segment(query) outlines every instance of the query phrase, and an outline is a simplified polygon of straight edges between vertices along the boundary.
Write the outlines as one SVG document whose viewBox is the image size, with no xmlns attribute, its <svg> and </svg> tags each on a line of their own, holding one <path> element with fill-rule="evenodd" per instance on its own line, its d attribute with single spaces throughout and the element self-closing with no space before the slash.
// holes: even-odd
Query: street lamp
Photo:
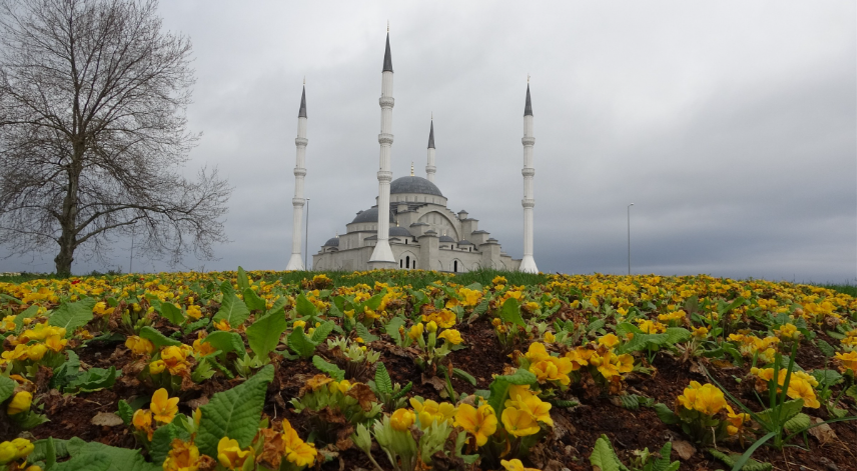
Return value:
<svg viewBox="0 0 857 471">
<path fill-rule="evenodd" d="M 307 262 L 308 258 L 308 240 L 309 218 L 309 203 L 310 199 L 306 197 L 306 204 L 307 212 L 306 219 L 305 242 L 305 251 L 304 249 L 305 260 L 304 269 L 308 271 L 308 267 Z"/>
<path fill-rule="evenodd" d="M 630 207 L 634 205 L 633 202 L 627 206 L 627 218 L 628 240 L 628 275 L 631 276 L 631 259 L 630 224 Z"/>
</svg>

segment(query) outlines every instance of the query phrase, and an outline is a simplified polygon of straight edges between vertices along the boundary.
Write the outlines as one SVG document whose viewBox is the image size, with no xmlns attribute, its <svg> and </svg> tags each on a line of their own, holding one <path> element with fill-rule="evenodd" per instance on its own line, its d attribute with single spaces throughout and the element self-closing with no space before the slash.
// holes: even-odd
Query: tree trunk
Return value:
<svg viewBox="0 0 857 471">
<path fill-rule="evenodd" d="M 59 254 L 54 258 L 57 275 L 66 277 L 71 275 L 71 269 L 73 258 L 74 245 L 71 241 L 65 240 L 65 237 L 61 237 L 59 244 L 60 248 Z"/>
<path fill-rule="evenodd" d="M 56 274 L 62 276 L 70 276 L 74 250 L 77 246 L 77 226 L 78 204 L 77 200 L 83 157 L 85 150 L 83 139 L 75 139 L 72 144 L 73 152 L 71 161 L 67 170 L 68 176 L 68 182 L 66 194 L 63 203 L 61 217 L 59 222 L 62 230 L 60 237 L 57 241 L 61 249 L 55 259 Z M 74 107 L 77 108 L 77 102 Z"/>
</svg>

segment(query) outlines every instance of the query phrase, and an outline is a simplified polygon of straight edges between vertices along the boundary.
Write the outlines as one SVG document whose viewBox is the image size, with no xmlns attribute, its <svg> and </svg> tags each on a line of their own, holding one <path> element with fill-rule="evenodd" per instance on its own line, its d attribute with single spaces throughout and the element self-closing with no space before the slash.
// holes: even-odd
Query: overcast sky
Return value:
<svg viewBox="0 0 857 471">
<path fill-rule="evenodd" d="M 297 116 L 303 77 L 307 80 L 308 132 L 306 194 L 309 199 L 309 252 L 314 253 L 361 210 L 371 207 L 377 195 L 381 73 L 386 22 L 390 19 L 394 90 L 392 166 L 395 178 L 409 174 L 411 161 L 424 177 L 430 113 L 434 112 L 438 170 L 435 181 L 455 212 L 465 208 L 515 258 L 522 257 L 522 127 L 526 80 L 529 73 L 535 121 L 535 259 L 541 272 L 626 273 L 629 202 L 633 272 L 842 282 L 857 280 L 857 16 L 854 1 L 562 2 L 435 1 L 427 2 L 182 1 L 163 1 L 159 9 L 167 29 L 188 35 L 193 43 L 197 81 L 188 117 L 191 129 L 205 133 L 186 170 L 190 176 L 202 164 L 216 165 L 234 188 L 226 228 L 232 242 L 216 248 L 219 261 L 184 261 L 192 269 L 283 269 L 290 255 Z M 3 270 L 53 271 L 53 253 L 0 261 Z M 111 264 L 128 270 L 127 244 L 118 244 Z M 75 273 L 108 268 L 80 256 L 73 265 Z M 133 269 L 151 271 L 169 266 L 136 258 Z"/>
</svg>

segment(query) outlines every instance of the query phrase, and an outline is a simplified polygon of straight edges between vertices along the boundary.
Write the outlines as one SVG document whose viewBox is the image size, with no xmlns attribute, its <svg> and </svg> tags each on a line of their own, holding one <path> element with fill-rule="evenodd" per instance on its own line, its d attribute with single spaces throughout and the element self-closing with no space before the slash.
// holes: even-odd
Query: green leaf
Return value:
<svg viewBox="0 0 857 471">
<path fill-rule="evenodd" d="M 217 445 L 221 438 L 226 437 L 237 440 L 241 448 L 247 447 L 257 433 L 268 385 L 273 380 L 274 370 L 273 365 L 267 365 L 244 383 L 229 390 L 214 394 L 209 403 L 200 407 L 202 416 L 196 442 L 201 453 L 211 456 L 217 456 Z"/>
<path fill-rule="evenodd" d="M 221 306 L 218 312 L 211 318 L 215 323 L 225 319 L 231 327 L 236 327 L 243 324 L 249 316 L 250 313 L 245 303 L 236 296 L 234 292 L 224 292 Z"/>
<path fill-rule="evenodd" d="M 811 419 L 807 414 L 803 413 L 799 413 L 787 421 L 785 423 L 783 427 L 791 433 L 797 433 L 805 430 L 810 427 L 811 423 Z"/>
<path fill-rule="evenodd" d="M 677 471 L 681 465 L 679 461 L 670 462 L 671 450 L 671 442 L 666 442 L 665 444 L 659 452 L 660 458 L 654 461 L 653 466 L 651 471 Z"/>
<path fill-rule="evenodd" d="M 70 460 L 56 465 L 51 471 L 108 471 L 112 465 L 110 459 L 106 454 L 100 453 L 92 453 L 94 454 L 78 455 Z"/>
<path fill-rule="evenodd" d="M 590 463 L 593 467 L 597 467 L 602 471 L 624 471 L 628 469 L 622 465 L 615 453 L 607 435 L 602 435 L 597 439 L 590 457 Z"/>
<path fill-rule="evenodd" d="M 300 326 L 291 332 L 287 338 L 288 342 L 287 346 L 293 351 L 301 357 L 307 359 L 313 355 L 317 344 L 304 334 L 303 327 Z"/>
<path fill-rule="evenodd" d="M 345 373 L 342 369 L 318 356 L 314 355 L 312 359 L 313 364 L 316 368 L 332 377 L 337 381 L 341 381 L 344 379 Z"/>
<path fill-rule="evenodd" d="M 323 341 L 328 337 L 335 327 L 335 323 L 331 321 L 327 321 L 316 327 L 311 337 L 312 341 L 318 344 Z"/>
<path fill-rule="evenodd" d="M 846 336 L 843 334 L 835 331 L 827 330 L 826 333 L 831 337 L 838 340 L 844 340 Z"/>
<path fill-rule="evenodd" d="M 822 339 L 817 339 L 817 345 L 819 349 L 823 354 L 829 358 L 835 356 L 836 351 L 831 345 Z"/>
<path fill-rule="evenodd" d="M 67 449 L 68 440 L 48 438 L 34 441 L 32 443 L 34 447 L 33 451 L 28 456 L 28 461 L 32 462 L 43 461 L 48 462 L 51 455 L 53 455 L 54 463 L 56 459 L 66 458 L 69 453 Z M 50 470 L 50 468 L 46 466 L 46 469 Z"/>
<path fill-rule="evenodd" d="M 209 334 L 202 341 L 202 343 L 210 343 L 215 350 L 220 350 L 224 354 L 231 352 L 238 352 L 240 358 L 245 352 L 245 348 L 242 337 L 235 332 L 217 331 Z"/>
<path fill-rule="evenodd" d="M 131 425 L 133 419 L 133 415 L 135 411 L 131 405 L 126 401 L 124 399 L 120 399 L 118 403 L 118 408 L 117 415 L 122 419 L 126 426 Z"/>
<path fill-rule="evenodd" d="M 53 389 L 61 389 L 80 374 L 80 363 L 78 355 L 72 350 L 67 350 L 68 360 L 58 367 L 54 369 L 50 382 L 50 387 Z"/>
<path fill-rule="evenodd" d="M 404 319 L 400 317 L 393 317 L 390 321 L 385 324 L 384 328 L 386 333 L 393 339 L 396 344 L 401 344 L 402 338 L 399 328 L 404 327 L 405 323 Z"/>
<path fill-rule="evenodd" d="M 526 325 L 520 314 L 520 307 L 517 300 L 513 298 L 509 298 L 504 303 L 499 312 L 500 318 L 505 322 L 513 323 L 522 327 Z"/>
<path fill-rule="evenodd" d="M 732 466 L 734 471 L 742 470 L 743 471 L 770 471 L 773 467 L 771 463 L 761 463 L 753 459 L 749 458 L 742 464 L 738 464 L 743 455 L 732 453 L 727 454 L 712 448 L 707 450 L 711 455 L 720 460 L 728 466 Z"/>
<path fill-rule="evenodd" d="M 307 299 L 305 295 L 302 293 L 297 296 L 296 301 L 296 309 L 299 315 L 303 317 L 313 317 L 318 314 L 318 310 L 314 304 Z"/>
<path fill-rule="evenodd" d="M 653 408 L 660 419 L 666 424 L 670 425 L 678 423 L 680 420 L 677 414 L 676 414 L 666 405 L 662 403 L 658 403 L 653 406 Z"/>
<path fill-rule="evenodd" d="M 287 303 L 287 298 L 284 296 L 280 296 L 275 300 L 273 306 L 266 312 L 269 314 L 276 311 L 282 311 L 285 318 L 285 312 L 284 308 Z"/>
<path fill-rule="evenodd" d="M 122 374 L 117 372 L 115 366 L 111 366 L 109 369 L 95 368 L 90 369 L 73 379 L 67 386 L 63 388 L 63 392 L 70 391 L 91 392 L 96 391 L 101 389 L 112 388 L 115 382 L 116 377 Z"/>
<path fill-rule="evenodd" d="M 22 304 L 24 303 L 20 300 L 16 298 L 6 294 L 0 293 L 0 298 L 13 302 L 17 304 Z"/>
<path fill-rule="evenodd" d="M 381 360 L 376 363 L 375 380 L 375 385 L 379 392 L 386 394 L 391 394 L 393 391 L 393 387 L 391 379 L 385 365 Z"/>
<path fill-rule="evenodd" d="M 185 320 L 184 316 L 181 309 L 174 304 L 169 302 L 165 302 L 160 305 L 160 311 L 161 315 L 167 319 L 172 323 L 176 325 L 181 325 Z"/>
<path fill-rule="evenodd" d="M 691 338 L 691 332 L 684 328 L 678 327 L 668 327 L 665 333 L 667 337 L 666 343 L 670 345 L 685 341 Z"/>
<path fill-rule="evenodd" d="M 180 341 L 168 338 L 158 331 L 150 326 L 144 326 L 140 331 L 140 337 L 150 340 L 154 344 L 156 348 L 162 348 L 166 346 L 179 346 L 182 344 Z"/>
<path fill-rule="evenodd" d="M 188 440 L 191 436 L 186 430 L 177 426 L 174 422 L 169 424 L 158 427 L 154 432 L 149 451 L 151 458 L 154 463 L 163 463 L 171 449 L 171 444 L 174 439 L 179 438 L 183 440 Z"/>
<path fill-rule="evenodd" d="M 23 330 L 24 322 L 23 324 L 24 319 L 33 318 L 38 314 L 39 309 L 39 305 L 32 305 L 17 315 L 14 320 L 15 326 L 15 333 L 18 334 Z"/>
<path fill-rule="evenodd" d="M 476 386 L 477 384 L 476 378 L 464 370 L 457 368 L 453 368 L 453 374 L 457 376 L 471 384 L 472 386 Z"/>
<path fill-rule="evenodd" d="M 6 400 L 12 396 L 14 390 L 17 385 L 15 381 L 9 378 L 4 376 L 0 376 L 0 403 L 2 403 Z"/>
<path fill-rule="evenodd" d="M 354 328 L 360 338 L 362 338 L 365 343 L 369 343 L 378 340 L 379 337 L 369 332 L 365 325 L 357 323 Z"/>
<path fill-rule="evenodd" d="M 386 289 L 373 296 L 363 303 L 363 306 L 368 308 L 373 311 L 376 311 L 380 306 L 386 293 Z"/>
<path fill-rule="evenodd" d="M 53 311 L 48 320 L 48 325 L 66 328 L 66 337 L 70 337 L 76 329 L 85 325 L 93 319 L 93 309 L 97 301 L 92 298 L 88 298 L 69 304 L 63 302 L 60 307 Z"/>
<path fill-rule="evenodd" d="M 586 332 L 592 332 L 594 331 L 605 327 L 606 323 L 604 319 L 596 319 L 587 325 L 586 329 Z"/>
<path fill-rule="evenodd" d="M 490 393 L 489 402 L 499 419 L 508 393 L 510 385 L 523 385 L 532 384 L 537 381 L 537 377 L 532 373 L 519 367 L 514 374 L 497 376 L 493 380 L 489 387 Z"/>
<path fill-rule="evenodd" d="M 766 423 L 772 425 L 775 430 L 781 424 L 783 424 L 801 411 L 804 405 L 803 399 L 797 399 L 785 402 L 775 408 L 779 408 L 779 425 L 773 420 L 777 415 L 772 408 L 757 413 L 757 421 Z M 768 431 L 773 431 L 770 427 Z"/>
<path fill-rule="evenodd" d="M 258 296 L 251 288 L 245 288 L 243 292 L 244 297 L 244 301 L 246 305 L 250 310 L 255 311 L 265 311 L 267 307 L 266 301 Z"/>
<path fill-rule="evenodd" d="M 825 384 L 829 386 L 835 385 L 841 380 L 842 376 L 840 373 L 834 370 L 814 370 L 811 374 L 819 383 L 819 386 L 823 387 Z"/>
<path fill-rule="evenodd" d="M 250 347 L 257 357 L 267 358 L 269 353 L 274 350 L 279 343 L 281 337 L 287 326 L 284 312 L 280 310 L 269 313 L 260 318 L 246 329 L 246 335 Z"/>
<path fill-rule="evenodd" d="M 484 297 L 476 306 L 473 310 L 472 315 L 475 316 L 479 316 L 485 313 L 488 309 L 490 305 L 490 300 L 488 297 Z"/>
<path fill-rule="evenodd" d="M 237 272 L 237 283 L 239 288 L 242 292 L 245 290 L 250 288 L 250 282 L 248 277 L 244 269 L 239 265 Z"/>
</svg>

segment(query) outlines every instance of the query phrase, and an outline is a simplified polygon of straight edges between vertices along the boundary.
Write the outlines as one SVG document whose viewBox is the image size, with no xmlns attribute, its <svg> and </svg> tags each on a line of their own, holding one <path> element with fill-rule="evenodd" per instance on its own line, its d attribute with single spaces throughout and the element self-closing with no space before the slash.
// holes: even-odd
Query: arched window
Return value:
<svg viewBox="0 0 857 471">
<path fill-rule="evenodd" d="M 453 271 L 456 272 L 458 271 L 458 262 L 456 259 L 453 264 Z"/>
<path fill-rule="evenodd" d="M 405 268 L 410 269 L 410 257 L 406 255 Z"/>
<path fill-rule="evenodd" d="M 403 260 L 400 259 L 400 268 L 403 268 Z"/>
</svg>

